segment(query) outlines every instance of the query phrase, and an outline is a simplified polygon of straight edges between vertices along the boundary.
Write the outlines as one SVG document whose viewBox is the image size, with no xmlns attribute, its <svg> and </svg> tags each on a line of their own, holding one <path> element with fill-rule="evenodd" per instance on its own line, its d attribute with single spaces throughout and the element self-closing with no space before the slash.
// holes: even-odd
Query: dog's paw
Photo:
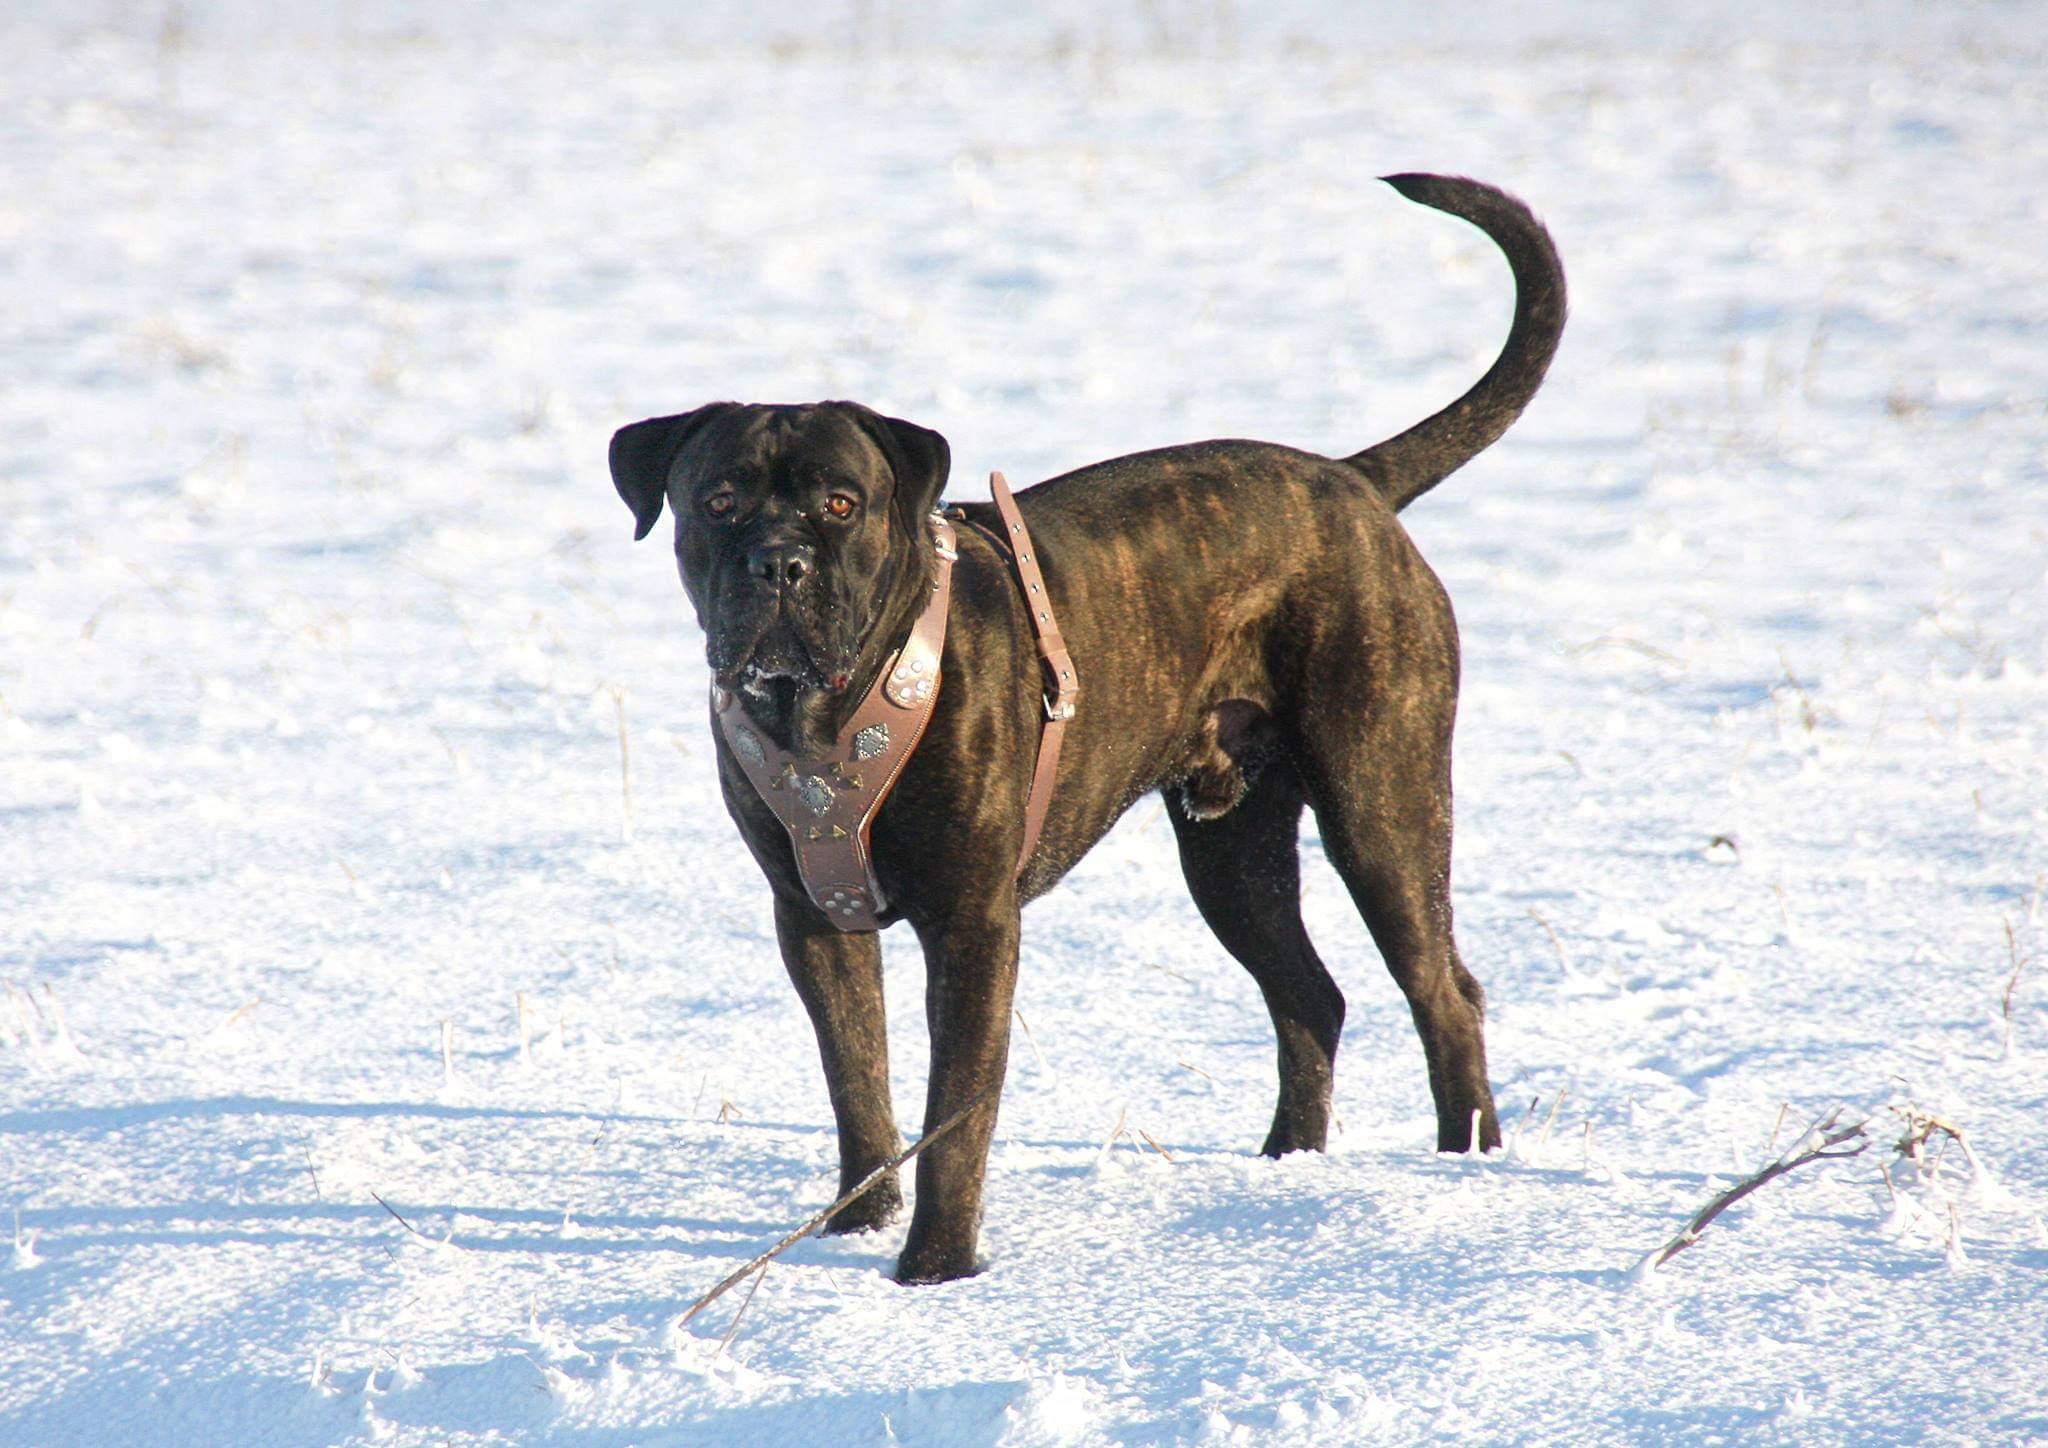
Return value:
<svg viewBox="0 0 2048 1448">
<path fill-rule="evenodd" d="M 982 1266 L 970 1258 L 951 1261 L 923 1261 L 913 1264 L 907 1258 L 899 1259 L 895 1280 L 901 1285 L 910 1286 L 933 1285 L 970 1278 L 979 1274 Z"/>
<path fill-rule="evenodd" d="M 852 1235 L 878 1230 L 891 1224 L 902 1213 L 903 1199 L 900 1185 L 893 1176 L 879 1182 L 829 1219 L 823 1230 L 826 1235 Z"/>
<path fill-rule="evenodd" d="M 913 1225 L 913 1240 L 907 1243 L 898 1261 L 896 1280 L 902 1285 L 931 1285 L 972 1277 L 982 1270 L 972 1243 L 941 1245 L 921 1244 L 915 1240 L 916 1229 Z"/>
</svg>

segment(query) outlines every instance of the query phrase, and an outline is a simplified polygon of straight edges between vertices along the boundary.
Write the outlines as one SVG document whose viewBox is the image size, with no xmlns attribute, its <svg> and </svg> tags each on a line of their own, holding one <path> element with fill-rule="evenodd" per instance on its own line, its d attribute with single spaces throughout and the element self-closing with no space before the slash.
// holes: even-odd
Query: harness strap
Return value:
<svg viewBox="0 0 2048 1448">
<path fill-rule="evenodd" d="M 940 666 L 950 601 L 952 566 L 958 555 L 952 524 L 935 514 L 930 518 L 937 558 L 930 596 L 906 640 L 865 694 L 826 758 L 806 759 L 786 752 L 749 719 L 736 694 L 713 686 L 711 703 L 725 743 L 755 790 L 789 833 L 801 881 L 810 899 L 842 931 L 878 931 L 887 902 L 873 868 L 870 839 L 873 821 L 927 728 L 938 698 Z"/>
<path fill-rule="evenodd" d="M 1023 599 L 1032 624 L 1045 674 L 1045 721 L 1027 802 L 1025 830 L 1017 867 L 1020 877 L 1035 851 L 1050 805 L 1065 728 L 1075 714 L 1080 685 L 1057 622 L 1029 534 L 1002 472 L 991 473 L 991 493 L 1007 534 L 1008 551 L 1023 590 Z"/>
</svg>

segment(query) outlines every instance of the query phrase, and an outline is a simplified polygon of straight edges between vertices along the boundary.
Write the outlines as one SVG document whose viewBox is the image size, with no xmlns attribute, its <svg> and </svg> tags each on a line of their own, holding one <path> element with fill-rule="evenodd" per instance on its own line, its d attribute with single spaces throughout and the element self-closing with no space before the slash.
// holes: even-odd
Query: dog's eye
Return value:
<svg viewBox="0 0 2048 1448">
<path fill-rule="evenodd" d="M 708 514 L 715 518 L 723 518 L 732 512 L 736 503 L 735 495 L 730 491 L 720 491 L 704 500 L 703 507 Z"/>
<path fill-rule="evenodd" d="M 829 515 L 836 519 L 845 519 L 851 516 L 858 506 L 856 498 L 844 492 L 833 492 L 825 499 L 825 508 Z"/>
</svg>

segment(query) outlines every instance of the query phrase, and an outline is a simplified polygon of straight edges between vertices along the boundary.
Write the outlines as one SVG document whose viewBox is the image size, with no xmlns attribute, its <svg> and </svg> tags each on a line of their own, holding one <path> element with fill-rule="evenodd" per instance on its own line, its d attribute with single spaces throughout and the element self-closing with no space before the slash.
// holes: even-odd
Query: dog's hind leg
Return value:
<svg viewBox="0 0 2048 1448">
<path fill-rule="evenodd" d="M 1362 708 L 1317 708 L 1303 717 L 1304 772 L 1327 856 L 1353 897 L 1389 970 L 1406 997 L 1423 1046 L 1437 1118 L 1439 1151 L 1471 1150 L 1475 1115 L 1482 1150 L 1500 1145 L 1499 1128 L 1488 1078 L 1483 1033 L 1483 991 L 1460 960 L 1453 937 L 1450 892 L 1451 803 L 1450 736 L 1456 689 L 1455 639 L 1451 640 L 1446 670 L 1440 651 L 1424 676 L 1379 680 Z M 1414 669 L 1427 655 L 1382 660 L 1382 667 Z"/>
<path fill-rule="evenodd" d="M 839 1135 L 841 1196 L 900 1149 L 891 1102 L 880 946 L 876 933 L 841 933 L 812 907 L 778 897 L 774 906 L 777 934 L 785 965 L 813 1022 Z M 834 1216 L 825 1229 L 829 1233 L 859 1232 L 883 1226 L 899 1214 L 904 1197 L 893 1171 Z"/>
<path fill-rule="evenodd" d="M 1272 1017 L 1278 1042 L 1279 1096 L 1270 1131 L 1261 1150 L 1266 1156 L 1325 1148 L 1330 1117 L 1334 1059 L 1345 1013 L 1344 998 L 1312 947 L 1301 921 L 1298 828 L 1305 797 L 1293 768 L 1277 759 L 1261 769 L 1240 802 L 1221 818 L 1192 819 L 1170 788 L 1169 802 L 1184 874 L 1198 910 L 1224 947 L 1255 978 Z"/>
</svg>

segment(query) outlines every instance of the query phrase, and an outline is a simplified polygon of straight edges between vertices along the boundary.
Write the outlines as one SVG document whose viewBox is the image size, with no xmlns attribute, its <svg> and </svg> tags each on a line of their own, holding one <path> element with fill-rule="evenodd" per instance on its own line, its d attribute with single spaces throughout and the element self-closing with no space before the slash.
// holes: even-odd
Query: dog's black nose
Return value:
<svg viewBox="0 0 2048 1448">
<path fill-rule="evenodd" d="M 750 550 L 747 556 L 748 571 L 755 578 L 781 585 L 796 585 L 812 572 L 814 567 L 813 550 L 809 545 L 798 543 L 763 544 Z"/>
</svg>

